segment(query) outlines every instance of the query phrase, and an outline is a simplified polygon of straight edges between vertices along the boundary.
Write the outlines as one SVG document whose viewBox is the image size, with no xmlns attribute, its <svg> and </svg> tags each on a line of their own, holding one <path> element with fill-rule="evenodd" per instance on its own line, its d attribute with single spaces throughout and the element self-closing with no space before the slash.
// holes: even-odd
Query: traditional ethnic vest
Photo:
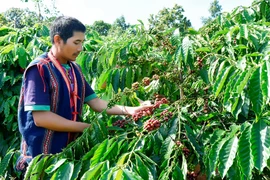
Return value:
<svg viewBox="0 0 270 180">
<path fill-rule="evenodd" d="M 74 87 L 74 91 L 72 91 L 67 75 L 61 65 L 50 52 L 49 53 L 45 53 L 30 63 L 25 72 L 32 66 L 37 66 L 37 67 L 42 79 L 44 87 L 44 92 L 49 90 L 50 98 L 50 110 L 55 113 L 67 119 L 74 121 L 78 121 L 78 115 L 81 115 L 85 96 L 85 83 L 84 78 L 79 66 L 77 64 L 70 62 L 71 69 L 73 73 Z M 34 157 L 39 154 L 53 154 L 58 153 L 77 137 L 75 133 L 58 132 L 39 127 L 35 125 L 31 111 L 24 111 L 24 84 L 23 82 L 21 90 L 18 111 L 18 117 L 19 129 L 22 135 L 21 150 L 21 156 L 16 166 L 17 170 L 25 168 L 25 162 L 29 162 Z M 45 84 L 46 81 L 47 87 Z"/>
</svg>

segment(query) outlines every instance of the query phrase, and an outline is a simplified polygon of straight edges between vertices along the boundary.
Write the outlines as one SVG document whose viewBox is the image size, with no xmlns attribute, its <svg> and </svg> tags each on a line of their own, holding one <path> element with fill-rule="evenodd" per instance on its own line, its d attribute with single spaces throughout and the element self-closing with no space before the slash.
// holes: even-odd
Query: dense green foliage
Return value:
<svg viewBox="0 0 270 180">
<path fill-rule="evenodd" d="M 270 116 L 269 112 L 270 82 L 268 76 L 270 72 L 270 46 L 269 42 L 270 4 L 269 0 L 260 0 L 255 2 L 249 7 L 237 7 L 230 13 L 220 15 L 210 23 L 205 26 L 198 32 L 190 28 L 179 29 L 166 27 L 162 32 L 158 25 L 155 31 L 145 29 L 144 25 L 132 25 L 122 34 L 104 37 L 92 30 L 87 33 L 83 51 L 77 59 L 87 79 L 101 98 L 109 101 L 110 107 L 114 104 L 139 105 L 140 100 L 151 100 L 157 104 L 159 96 L 167 98 L 169 102 L 155 108 L 152 115 L 139 118 L 120 116 L 109 116 L 104 113 L 95 113 L 90 109 L 86 107 L 82 119 L 92 124 L 76 141 L 72 143 L 59 154 L 38 156 L 33 160 L 28 168 L 25 179 L 146 179 L 193 179 L 197 177 L 205 179 L 269 179 L 270 169 Z M 38 25 L 32 28 L 17 29 L 1 27 L 0 32 L 0 89 L 0 99 L 2 103 L 0 110 L 0 115 L 4 123 L 0 125 L 0 176 L 6 177 L 17 176 L 12 167 L 18 154 L 19 137 L 17 131 L 16 106 L 18 99 L 21 76 L 20 69 L 24 69 L 33 57 L 50 48 L 47 26 Z M 156 120 L 160 121 L 160 127 L 150 131 L 146 128 L 150 120 Z M 125 126 L 118 127 L 120 121 L 125 122 Z"/>
</svg>

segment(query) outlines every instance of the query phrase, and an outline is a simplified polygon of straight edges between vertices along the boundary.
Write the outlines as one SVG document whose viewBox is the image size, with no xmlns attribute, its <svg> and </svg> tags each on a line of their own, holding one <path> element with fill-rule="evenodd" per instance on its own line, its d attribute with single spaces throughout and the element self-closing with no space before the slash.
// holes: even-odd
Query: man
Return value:
<svg viewBox="0 0 270 180">
<path fill-rule="evenodd" d="M 39 154 L 52 154 L 60 152 L 64 148 L 72 141 L 75 140 L 75 134 L 84 130 L 90 126 L 90 124 L 78 121 L 78 117 L 82 112 L 83 103 L 87 103 L 94 111 L 100 112 L 107 108 L 107 102 L 97 97 L 95 93 L 86 81 L 78 65 L 74 62 L 79 54 L 82 50 L 82 46 L 84 41 L 86 28 L 81 22 L 74 18 L 61 16 L 55 20 L 50 29 L 50 37 L 53 44 L 51 50 L 32 61 L 26 69 L 24 74 L 19 103 L 18 116 L 19 130 L 22 135 L 21 150 L 21 155 L 17 162 L 16 167 L 17 170 L 24 171 L 31 159 Z M 116 105 L 107 111 L 107 113 L 116 115 L 127 114 L 132 115 L 141 110 L 150 106 L 126 107 Z"/>
</svg>

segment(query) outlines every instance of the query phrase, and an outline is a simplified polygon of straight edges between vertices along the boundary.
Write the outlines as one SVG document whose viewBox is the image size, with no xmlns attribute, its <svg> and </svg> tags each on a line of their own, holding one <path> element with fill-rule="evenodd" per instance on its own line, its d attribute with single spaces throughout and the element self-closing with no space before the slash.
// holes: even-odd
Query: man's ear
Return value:
<svg viewBox="0 0 270 180">
<path fill-rule="evenodd" d="M 60 44 L 61 40 L 62 40 L 60 36 L 59 35 L 55 35 L 54 38 L 54 44 Z"/>
</svg>

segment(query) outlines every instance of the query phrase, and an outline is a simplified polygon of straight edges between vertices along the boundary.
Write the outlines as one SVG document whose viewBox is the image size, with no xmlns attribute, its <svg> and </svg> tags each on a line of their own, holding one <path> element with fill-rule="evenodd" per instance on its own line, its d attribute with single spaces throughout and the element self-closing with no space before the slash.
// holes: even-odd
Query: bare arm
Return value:
<svg viewBox="0 0 270 180">
<path fill-rule="evenodd" d="M 150 107 L 152 107 L 152 105 L 140 106 L 134 107 L 118 105 L 116 105 L 106 111 L 108 113 L 106 114 L 115 115 L 132 115 L 138 111 L 145 108 Z M 100 112 L 106 109 L 108 104 L 109 103 L 99 98 L 95 98 L 87 102 L 88 105 L 95 111 Z"/>
<path fill-rule="evenodd" d="M 83 132 L 84 129 L 90 126 L 89 124 L 81 122 L 75 122 L 64 118 L 50 111 L 33 111 L 32 114 L 33 114 L 34 122 L 36 126 L 41 127 L 52 130 L 56 131 L 65 132 Z"/>
<path fill-rule="evenodd" d="M 97 112 L 101 112 L 107 108 L 108 102 L 106 102 L 106 101 L 99 98 L 94 98 L 96 99 L 93 99 L 87 102 L 87 103 L 93 110 Z M 119 106 L 121 105 L 116 105 L 111 108 L 112 109 L 107 109 L 107 114 L 114 115 L 119 115 L 128 114 L 127 109 L 129 107 Z"/>
</svg>

